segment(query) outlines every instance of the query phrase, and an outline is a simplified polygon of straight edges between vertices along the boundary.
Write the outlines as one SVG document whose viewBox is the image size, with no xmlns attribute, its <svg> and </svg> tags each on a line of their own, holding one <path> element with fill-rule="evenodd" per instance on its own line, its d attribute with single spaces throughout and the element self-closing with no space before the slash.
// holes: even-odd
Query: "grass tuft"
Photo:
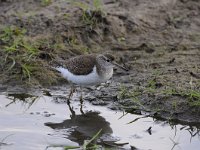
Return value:
<svg viewBox="0 0 200 150">
<path fill-rule="evenodd" d="M 0 47 L 2 50 L 0 51 L 1 69 L 5 77 L 7 77 L 7 81 L 11 80 L 12 79 L 19 81 L 23 81 L 24 83 L 33 84 L 39 84 L 45 81 L 44 79 L 48 79 L 48 85 L 51 81 L 54 82 L 54 80 L 50 79 L 56 76 L 52 73 L 52 70 L 48 69 L 48 61 L 49 61 L 54 58 L 51 54 L 52 49 L 50 48 L 43 48 L 44 43 L 40 43 L 36 41 L 32 41 L 26 37 L 26 29 L 13 26 L 9 26 L 11 27 L 6 27 L 1 30 L 0 33 L 0 41 L 2 44 Z"/>
<path fill-rule="evenodd" d="M 83 2 L 72 2 L 73 5 L 76 6 L 82 10 L 81 20 L 83 24 L 84 24 L 90 27 L 91 30 L 95 28 L 98 24 L 104 21 L 103 16 L 106 14 L 103 12 L 102 5 L 102 1 L 100 0 L 93 0 L 90 4 Z"/>
</svg>

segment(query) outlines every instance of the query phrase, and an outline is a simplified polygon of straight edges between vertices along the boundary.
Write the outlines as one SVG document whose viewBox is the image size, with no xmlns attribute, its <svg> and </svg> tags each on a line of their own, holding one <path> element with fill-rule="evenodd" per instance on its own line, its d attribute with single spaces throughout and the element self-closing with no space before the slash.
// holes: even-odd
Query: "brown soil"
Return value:
<svg viewBox="0 0 200 150">
<path fill-rule="evenodd" d="M 13 58 L 16 55 L 24 56 L 20 51 L 9 54 L 4 51 L 5 46 L 10 46 L 8 41 L 0 39 L 0 73 L 2 88 L 6 85 L 12 85 L 28 83 L 32 85 L 51 85 L 60 84 L 62 80 L 58 74 L 47 67 L 49 63 L 65 60 L 73 56 L 89 53 L 100 53 L 109 52 L 115 55 L 118 62 L 123 64 L 131 70 L 128 72 L 117 70 L 114 77 L 114 82 L 108 87 L 104 87 L 99 91 L 92 91 L 86 98 L 94 104 L 108 104 L 113 109 L 118 109 L 123 107 L 130 112 L 141 113 L 141 110 L 150 112 L 150 115 L 167 119 L 193 123 L 197 122 L 200 123 L 200 22 L 200 4 L 198 0 L 153 0 L 149 1 L 143 0 L 102 0 L 101 4 L 95 5 L 89 0 L 83 0 L 74 2 L 70 1 L 60 1 L 52 0 L 46 3 L 42 0 L 0 0 L 0 27 L 1 35 L 4 34 L 5 27 L 12 27 L 12 33 L 17 35 L 23 28 L 27 31 L 22 35 L 31 43 L 41 43 L 36 47 L 39 53 L 27 63 L 35 67 L 30 74 L 23 72 L 23 61 L 17 58 L 14 64 Z M 115 105 L 109 100 L 115 100 Z"/>
</svg>

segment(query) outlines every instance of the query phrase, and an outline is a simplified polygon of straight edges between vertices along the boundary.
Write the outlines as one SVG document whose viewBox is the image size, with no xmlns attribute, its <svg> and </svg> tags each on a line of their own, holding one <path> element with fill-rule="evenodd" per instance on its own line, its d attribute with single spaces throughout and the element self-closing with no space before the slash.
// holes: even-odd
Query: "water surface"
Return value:
<svg viewBox="0 0 200 150">
<path fill-rule="evenodd" d="M 109 109 L 105 106 L 94 106 L 87 102 L 84 102 L 82 110 L 83 112 L 80 111 L 80 104 L 78 100 L 71 101 L 70 108 L 65 101 L 65 96 L 59 93 L 53 93 L 53 96 L 44 96 L 46 95 L 35 96 L 27 94 L 14 94 L 2 93 L 0 96 L 0 149 L 9 150 L 26 150 L 63 149 L 64 146 L 82 146 L 86 139 L 91 139 L 100 129 L 102 130 L 99 138 L 97 144 L 110 149 L 131 149 L 136 148 L 144 150 L 152 149 L 153 150 L 168 150 L 172 149 L 177 150 L 198 150 L 200 146 L 200 138 L 199 129 L 194 126 L 180 125 L 170 125 L 165 121 L 159 121 L 149 117 L 145 117 L 140 115 L 128 114 L 125 115 L 123 111 L 114 111 Z M 133 123 L 128 123 L 135 120 Z"/>
</svg>

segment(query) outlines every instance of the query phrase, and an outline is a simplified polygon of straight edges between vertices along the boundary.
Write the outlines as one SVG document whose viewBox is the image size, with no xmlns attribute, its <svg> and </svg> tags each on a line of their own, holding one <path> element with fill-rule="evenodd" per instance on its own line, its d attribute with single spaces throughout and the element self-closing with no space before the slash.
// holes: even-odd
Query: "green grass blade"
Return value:
<svg viewBox="0 0 200 150">
<path fill-rule="evenodd" d="M 92 140 L 91 138 L 88 142 L 84 143 L 83 148 L 85 150 L 86 150 L 88 145 L 94 140 L 98 137 L 102 130 L 101 128 L 92 138 Z"/>
<path fill-rule="evenodd" d="M 12 64 L 8 69 L 8 71 L 12 69 L 15 65 L 16 63 L 14 58 L 12 57 L 9 58 L 12 59 Z"/>
<path fill-rule="evenodd" d="M 64 150 L 75 149 L 76 149 L 81 147 L 75 146 L 66 146 L 65 145 Z"/>
</svg>

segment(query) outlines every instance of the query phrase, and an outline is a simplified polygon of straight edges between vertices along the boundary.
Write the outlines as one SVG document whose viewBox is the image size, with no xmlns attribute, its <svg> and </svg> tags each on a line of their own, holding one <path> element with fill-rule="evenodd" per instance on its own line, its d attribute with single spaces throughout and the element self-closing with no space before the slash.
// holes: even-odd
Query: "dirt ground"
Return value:
<svg viewBox="0 0 200 150">
<path fill-rule="evenodd" d="M 1 90 L 12 89 L 13 85 L 17 86 L 46 87 L 50 87 L 63 84 L 63 80 L 58 74 L 48 67 L 52 62 L 63 61 L 73 56 L 90 53 L 100 53 L 109 52 L 116 56 L 116 61 L 122 64 L 130 70 L 127 73 L 119 69 L 115 71 L 113 81 L 108 87 L 107 85 L 101 86 L 101 90 L 84 89 L 85 99 L 90 101 L 96 105 L 106 105 L 112 109 L 124 109 L 129 112 L 138 113 L 149 112 L 146 114 L 154 117 L 167 119 L 170 121 L 180 121 L 183 123 L 200 124 L 200 4 L 199 0 L 92 0 L 78 0 L 74 1 L 66 0 L 0 0 L 0 78 Z"/>
</svg>

